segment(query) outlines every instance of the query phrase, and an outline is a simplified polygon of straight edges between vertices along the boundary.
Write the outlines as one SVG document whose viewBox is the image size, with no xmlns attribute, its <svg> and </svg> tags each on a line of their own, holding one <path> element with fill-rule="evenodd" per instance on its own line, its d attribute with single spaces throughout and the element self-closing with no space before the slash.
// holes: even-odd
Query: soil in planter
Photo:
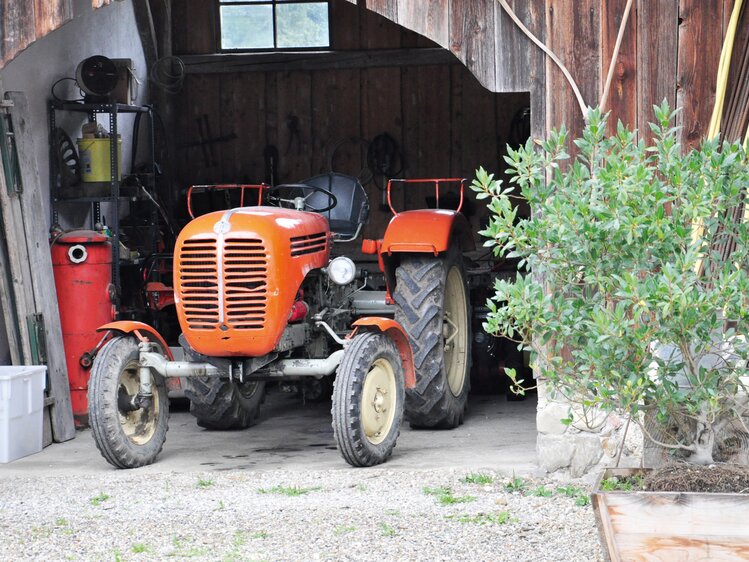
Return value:
<svg viewBox="0 0 749 562">
<path fill-rule="evenodd" d="M 730 493 L 749 493 L 749 467 L 732 464 L 715 463 L 717 464 L 707 466 L 684 464 L 672 464 L 652 471 L 644 476 L 643 482 L 645 490 L 652 491 L 695 492 Z"/>
</svg>

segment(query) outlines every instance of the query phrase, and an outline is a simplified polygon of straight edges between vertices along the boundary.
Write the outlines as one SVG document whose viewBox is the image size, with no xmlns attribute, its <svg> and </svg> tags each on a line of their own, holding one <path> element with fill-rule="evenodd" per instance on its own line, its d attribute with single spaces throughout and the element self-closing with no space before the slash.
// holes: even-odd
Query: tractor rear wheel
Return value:
<svg viewBox="0 0 749 562">
<path fill-rule="evenodd" d="M 413 428 L 455 428 L 463 422 L 470 387 L 471 335 L 468 294 L 460 250 L 454 246 L 444 256 L 436 257 L 426 254 L 405 255 L 396 271 L 394 298 L 396 303 L 395 318 L 406 331 L 414 354 L 414 363 L 417 379 L 415 388 L 406 390 L 406 416 Z"/>
<path fill-rule="evenodd" d="M 139 365 L 139 352 L 137 340 L 131 336 L 119 336 L 110 340 L 98 353 L 92 367 L 88 390 L 89 420 L 96 445 L 104 458 L 112 465 L 119 468 L 135 468 L 153 463 L 164 444 L 168 427 L 168 399 L 164 379 L 152 371 L 152 399 L 149 405 L 135 409 L 132 405 L 132 400 L 138 393 L 140 388 Z"/>
<path fill-rule="evenodd" d="M 345 351 L 335 379 L 331 410 L 334 435 L 339 450 L 346 462 L 355 467 L 369 467 L 385 462 L 391 455 L 398 437 L 403 417 L 404 397 L 404 376 L 401 358 L 395 345 L 387 336 L 377 333 L 362 333 L 354 337 Z"/>
<path fill-rule="evenodd" d="M 213 430 L 222 430 L 245 429 L 257 423 L 260 406 L 264 400 L 265 388 L 265 382 L 241 382 L 211 377 L 207 378 L 188 378 L 185 390 L 185 395 L 191 402 L 190 411 L 193 416 L 197 418 L 197 422 L 200 427 Z"/>
</svg>

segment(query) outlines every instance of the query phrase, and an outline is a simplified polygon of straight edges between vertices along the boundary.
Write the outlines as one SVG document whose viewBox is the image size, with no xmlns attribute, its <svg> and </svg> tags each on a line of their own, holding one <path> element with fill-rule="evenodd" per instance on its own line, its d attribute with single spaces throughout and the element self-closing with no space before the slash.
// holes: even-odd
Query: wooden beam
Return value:
<svg viewBox="0 0 749 562">
<path fill-rule="evenodd" d="M 133 0 L 133 8 L 136 21 L 136 25 L 140 36 L 147 67 L 150 68 L 159 57 L 157 37 L 152 10 L 149 0 Z"/>
<path fill-rule="evenodd" d="M 187 74 L 209 74 L 243 72 L 257 72 L 342 69 L 436 65 L 458 63 L 457 59 L 448 51 L 440 48 L 415 48 L 407 49 L 358 50 L 252 54 L 248 53 L 197 55 L 179 55 L 185 65 Z"/>
</svg>

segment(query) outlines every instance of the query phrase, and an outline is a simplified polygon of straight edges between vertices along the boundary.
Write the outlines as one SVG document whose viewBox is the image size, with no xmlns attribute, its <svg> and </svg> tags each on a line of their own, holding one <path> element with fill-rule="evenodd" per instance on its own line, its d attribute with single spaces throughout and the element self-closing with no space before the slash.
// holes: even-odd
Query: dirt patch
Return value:
<svg viewBox="0 0 749 562">
<path fill-rule="evenodd" d="M 656 469 L 644 477 L 644 489 L 650 491 L 704 492 L 723 493 L 749 493 L 749 467 L 730 464 L 719 463 L 707 466 L 684 464 L 675 464 Z"/>
</svg>

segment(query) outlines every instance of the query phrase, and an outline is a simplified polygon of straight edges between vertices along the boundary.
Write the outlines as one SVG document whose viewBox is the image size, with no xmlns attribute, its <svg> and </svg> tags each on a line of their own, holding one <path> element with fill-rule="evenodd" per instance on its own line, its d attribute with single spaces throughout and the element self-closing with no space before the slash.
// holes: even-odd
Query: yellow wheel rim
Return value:
<svg viewBox="0 0 749 562">
<path fill-rule="evenodd" d="M 133 443 L 137 445 L 146 445 L 154 435 L 156 431 L 159 412 L 159 389 L 156 384 L 152 384 L 152 403 L 150 407 L 128 412 L 119 411 L 120 424 L 125 436 Z M 133 396 L 138 394 L 140 383 L 137 361 L 132 361 L 121 371 L 118 383 L 118 388 L 124 388 L 128 395 Z"/>
<path fill-rule="evenodd" d="M 394 372 L 390 362 L 382 358 L 375 360 L 365 378 L 364 383 L 360 408 L 362 424 L 366 439 L 373 445 L 381 444 L 391 431 L 396 410 L 397 391 Z"/>
<path fill-rule="evenodd" d="M 445 289 L 443 333 L 444 339 L 444 363 L 447 370 L 447 379 L 451 393 L 455 396 L 459 396 L 464 386 L 466 370 L 468 337 L 466 292 L 461 273 L 458 267 L 454 266 L 448 272 Z"/>
</svg>

